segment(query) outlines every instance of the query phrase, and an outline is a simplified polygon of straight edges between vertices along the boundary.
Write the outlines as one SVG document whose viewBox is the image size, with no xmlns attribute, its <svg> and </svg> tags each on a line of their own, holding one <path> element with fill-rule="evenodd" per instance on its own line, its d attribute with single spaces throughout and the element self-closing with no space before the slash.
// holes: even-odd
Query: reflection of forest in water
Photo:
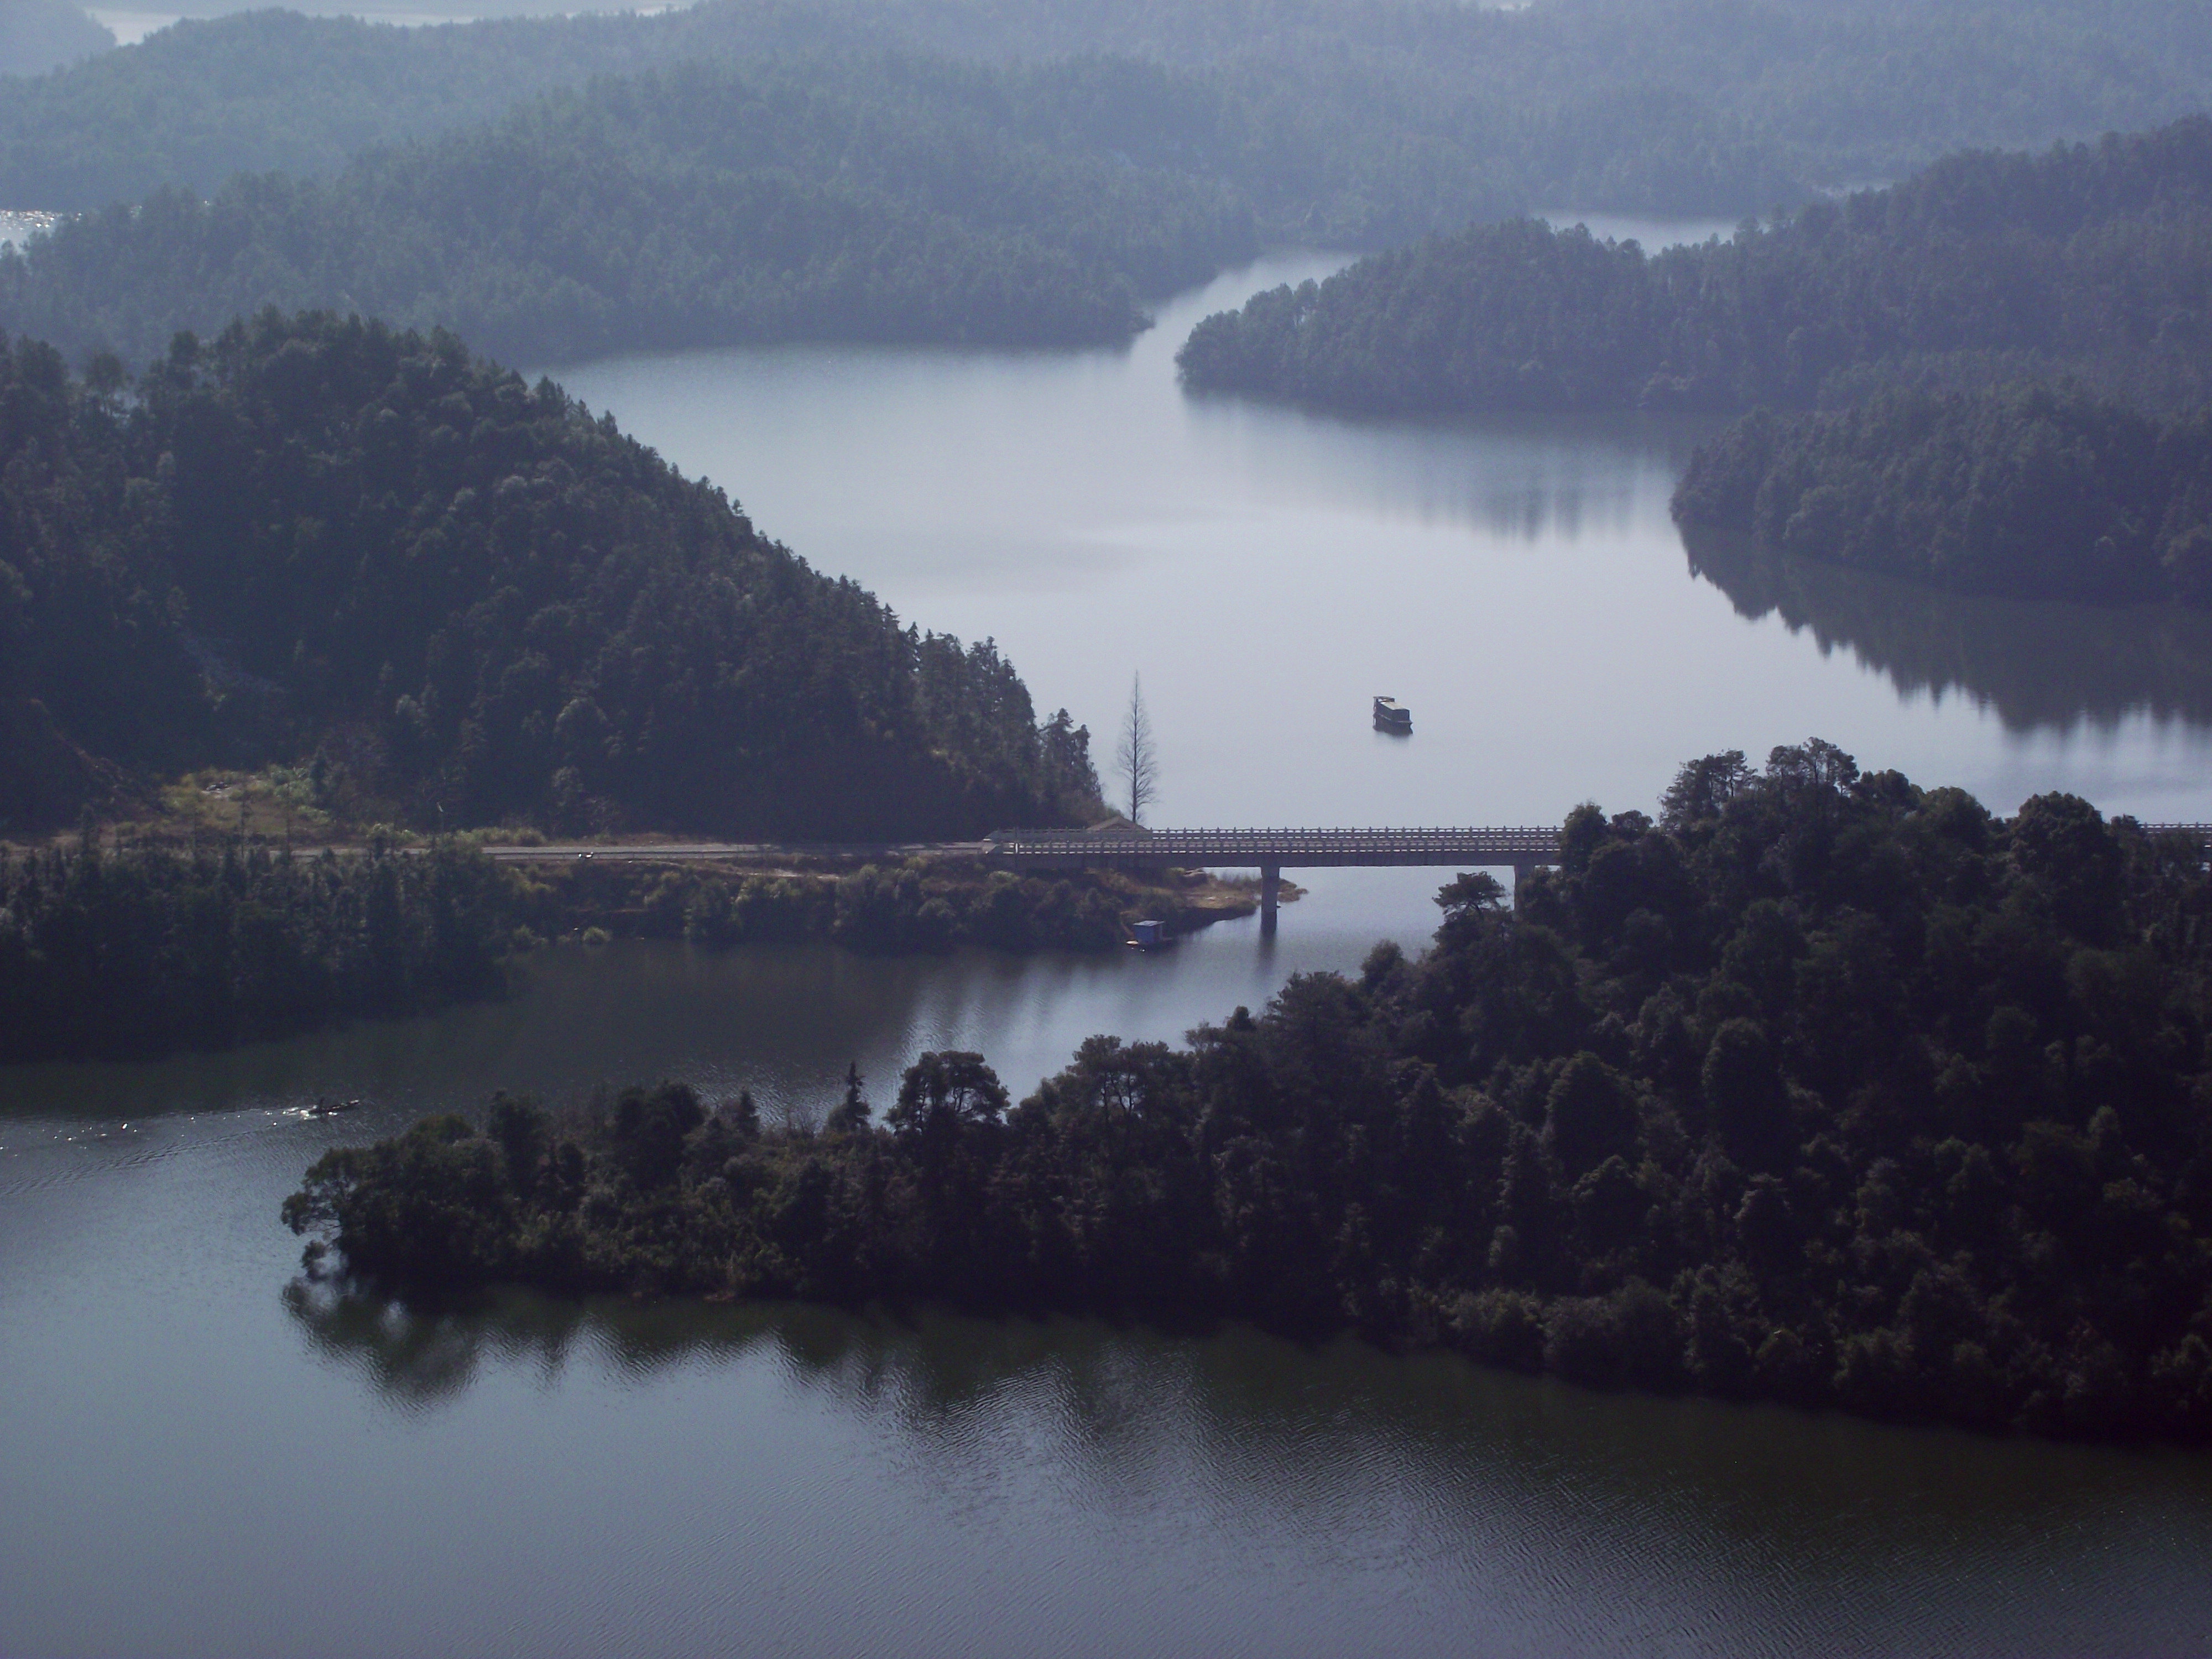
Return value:
<svg viewBox="0 0 2212 1659">
<path fill-rule="evenodd" d="M 1686 534 L 1689 568 L 1722 589 L 1740 615 L 1754 621 L 1776 613 L 1793 633 L 1809 629 L 1824 653 L 1840 646 L 1892 680 L 1901 695 L 1960 693 L 1993 710 L 2008 729 L 2065 728 L 2083 721 L 2108 729 L 2132 713 L 2212 727 L 2212 614 L 2148 605 L 2109 607 L 1957 594 L 1892 577 L 1771 555 L 1736 538 Z"/>
<path fill-rule="evenodd" d="M 1003 1460 L 1042 1455 L 1115 1508 L 1189 1480 L 1209 1504 L 1328 1533 L 1358 1523 L 1383 1490 L 1423 1511 L 1438 1535 L 1492 1557 L 1544 1556 L 1540 1534 L 1555 1531 L 1589 1548 L 1607 1528 L 1598 1515 L 1673 1518 L 1656 1536 L 1638 1522 L 1609 1546 L 1654 1554 L 1717 1556 L 1754 1547 L 1762 1564 L 1890 1557 L 1900 1516 L 1934 1556 L 1976 1557 L 1991 1547 L 1990 1517 L 2010 1541 L 2039 1547 L 2090 1515 L 2160 1512 L 2185 1536 L 2212 1540 L 2212 1464 L 2185 1456 L 2152 1478 L 2131 1454 L 1936 1431 L 1898 1430 L 1831 1413 L 1601 1393 L 1437 1356 L 1396 1358 L 1348 1338 L 1309 1348 L 1237 1324 L 1185 1335 L 1087 1320 L 977 1317 L 926 1309 L 902 1315 L 802 1305 L 562 1300 L 510 1291 L 440 1310 L 295 1279 L 283 1292 L 287 1310 L 315 1352 L 352 1368 L 387 1402 L 414 1413 L 455 1404 L 487 1370 L 603 1371 L 636 1385 L 702 1364 L 717 1371 L 764 1358 L 786 1382 L 887 1432 L 936 1480 L 1004 1475 Z"/>
</svg>

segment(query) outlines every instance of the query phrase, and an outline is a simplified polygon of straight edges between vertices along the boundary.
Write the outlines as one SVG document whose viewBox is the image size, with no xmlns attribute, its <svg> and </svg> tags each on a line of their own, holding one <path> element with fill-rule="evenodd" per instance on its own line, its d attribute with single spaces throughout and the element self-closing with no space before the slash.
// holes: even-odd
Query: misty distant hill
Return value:
<svg viewBox="0 0 2212 1659">
<path fill-rule="evenodd" d="M 1536 205 L 1701 214 L 1759 211 L 1808 190 L 1890 178 L 1960 146 L 2030 145 L 2153 125 L 2204 108 L 2212 92 L 2212 37 L 2198 0 L 2025 0 L 2001 8 L 1832 0 L 1541 0 L 1514 12 L 1426 0 L 708 0 L 655 16 L 593 15 L 410 29 L 268 10 L 184 24 L 35 83 L 0 84 L 0 206 L 83 209 L 181 184 L 209 193 L 240 171 L 328 174 L 365 149 L 484 122 L 546 88 L 700 58 L 750 64 L 888 50 L 1030 64 L 1097 54 L 1177 70 L 1166 105 L 1151 78 L 1109 86 L 1070 114 L 1127 148 L 1157 145 L 1244 191 L 1275 239 L 1373 246 Z"/>
<path fill-rule="evenodd" d="M 182 327 L 209 332 L 265 306 L 331 308 L 410 325 L 453 326 L 507 361 L 556 362 L 616 351 L 803 338 L 1057 346 L 1121 342 L 1146 324 L 1139 296 L 1175 290 L 1257 251 L 1250 212 L 1218 183 L 1105 150 L 1065 128 L 1060 112 L 1088 89 L 1082 63 L 1021 72 L 925 60 L 878 59 L 830 74 L 692 66 L 544 95 L 495 125 L 369 155 L 327 181 L 247 174 L 205 203 L 181 191 L 80 217 L 0 262 L 0 324 L 80 352 L 106 347 L 143 362 Z"/>
<path fill-rule="evenodd" d="M 39 81 L 0 82 L 0 204 L 103 210 L 0 271 L 0 322 L 79 352 L 104 345 L 143 362 L 181 326 L 209 331 L 263 306 L 320 307 L 459 330 L 507 358 L 546 362 L 612 350 L 800 337 L 1060 345 L 1123 340 L 1144 324 L 1142 300 L 1206 278 L 1265 244 L 1383 248 L 1547 204 L 1716 215 L 1798 202 L 1960 143 L 2045 141 L 2203 107 L 2212 82 L 2212 39 L 2199 0 L 2151 0 L 2115 13 L 2085 0 L 2036 0 L 1996 13 L 1826 0 L 1542 0 L 1517 12 L 1392 0 L 709 0 L 685 10 L 405 28 L 270 10 L 183 24 Z M 1515 399 L 1547 407 L 1620 400 L 1591 337 L 1514 357 Z M 1303 387 L 1216 352 L 1195 379 L 1390 407 L 1454 401 L 1392 368 L 1380 343 L 1370 386 Z M 1694 404 L 1769 395 L 1715 362 L 1673 369 L 1637 313 L 1616 355 Z M 1867 355 L 1813 316 L 1788 374 L 1828 374 Z M 1450 312 L 1449 295 L 1420 300 L 1432 321 Z"/>
<path fill-rule="evenodd" d="M 289 0 L 283 9 L 316 17 L 361 17 L 374 21 L 434 21 L 494 20 L 511 17 L 544 18 L 595 13 L 659 12 L 694 4 L 696 0 Z M 161 11 L 181 19 L 205 20 L 270 9 L 265 0 L 164 0 Z"/>
<path fill-rule="evenodd" d="M 8 0 L 0 6 L 0 76 L 33 76 L 107 51 L 116 44 L 112 33 L 70 0 Z"/>
</svg>

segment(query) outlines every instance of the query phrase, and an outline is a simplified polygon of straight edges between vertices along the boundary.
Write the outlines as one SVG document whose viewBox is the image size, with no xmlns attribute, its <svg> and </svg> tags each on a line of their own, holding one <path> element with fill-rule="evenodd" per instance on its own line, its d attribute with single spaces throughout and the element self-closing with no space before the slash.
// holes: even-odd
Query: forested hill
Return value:
<svg viewBox="0 0 2212 1659">
<path fill-rule="evenodd" d="M 111 358 L 74 381 L 51 345 L 19 339 L 0 355 L 0 811 L 21 823 L 76 811 L 97 768 L 157 778 L 198 764 L 295 763 L 426 826 L 525 820 L 570 830 L 659 828 L 797 837 L 943 836 L 1097 810 L 1085 734 L 1063 716 L 1040 730 L 1021 680 L 993 647 L 917 633 L 849 580 L 831 580 L 760 535 L 722 492 L 681 475 L 544 380 L 534 390 L 442 333 L 426 337 L 373 323 L 266 314 L 205 344 L 185 337 L 132 385 Z"/>
<path fill-rule="evenodd" d="M 349 18 L 311 18 L 273 8 L 210 21 L 185 19 L 136 44 L 40 78 L 0 83 L 0 198 L 10 204 L 75 211 L 142 197 L 168 183 L 213 187 L 238 171 L 335 172 L 362 150 L 492 118 L 522 100 L 552 87 L 580 83 L 594 75 L 629 73 L 667 61 L 659 46 L 671 31 L 666 21 L 631 17 L 488 21 L 461 27 L 400 27 Z"/>
<path fill-rule="evenodd" d="M 0 81 L 0 204 L 87 211 L 0 276 L 0 326 L 144 362 L 181 325 L 208 332 L 263 305 L 356 310 L 409 326 L 448 325 L 508 362 L 791 337 L 1060 345 L 1122 341 L 1144 324 L 1139 299 L 1206 278 L 1268 242 L 1374 248 L 1545 204 L 1729 215 L 1917 161 L 1942 144 L 2063 137 L 2203 107 L 2212 90 L 2212 46 L 2185 3 L 2089 15 L 2086 0 L 2036 0 L 1966 24 L 1884 3 L 1839 18 L 1811 0 L 1547 0 L 1516 12 L 1419 0 L 714 0 L 665 15 L 525 20 L 411 30 L 266 12 L 184 26 L 34 81 Z M 1358 340 L 1318 368 L 1268 368 L 1278 327 L 1255 314 L 1239 346 L 1210 352 L 1201 379 L 1391 407 L 1464 401 L 1467 387 L 1419 386 Z M 1635 356 L 1638 389 L 1660 372 L 1642 299 L 1620 321 L 1635 337 L 1602 347 L 1577 319 L 1505 363 L 1514 398 L 1548 404 L 1624 393 L 1588 386 Z M 1407 314 L 1449 336 L 1455 295 L 1480 278 L 1510 307 L 1525 258 L 1510 231 L 1416 254 Z M 1532 302 L 1668 286 L 1664 272 L 1613 273 L 1604 250 L 1554 251 Z M 1672 395 L 1712 402 L 1735 314 L 1683 321 L 1692 356 Z M 1805 283 L 1754 249 L 1737 275 L 1682 276 L 1692 289 Z M 1816 329 L 1790 350 L 1790 374 L 1825 374 L 1832 344 Z"/>
<path fill-rule="evenodd" d="M 828 76 L 690 67 L 550 94 L 489 128 L 368 156 L 328 182 L 263 174 L 234 179 L 209 204 L 180 191 L 75 220 L 0 264 L 0 324 L 77 351 L 106 346 L 142 362 L 182 327 L 208 332 L 262 305 L 357 310 L 398 324 L 453 326 L 496 356 L 544 363 L 617 349 L 801 338 L 1075 345 L 1125 340 L 1145 322 L 1137 296 L 1196 281 L 1256 250 L 1250 216 L 1217 186 L 1071 142 L 1021 137 L 1012 110 L 1057 97 L 1038 72 L 1000 71 L 926 60 L 874 59 Z"/>
<path fill-rule="evenodd" d="M 2204 107 L 2212 89 L 2212 39 L 2197 0 L 2019 0 L 2000 8 L 1821 0 L 1543 0 L 1514 9 L 1434 0 L 709 0 L 653 16 L 540 19 L 405 29 L 267 11 L 177 27 L 40 81 L 0 83 L 0 206 L 76 210 L 141 198 L 170 184 L 210 192 L 237 172 L 328 176 L 368 149 L 483 124 L 548 88 L 700 59 L 743 65 L 823 62 L 885 51 L 1036 65 L 1103 54 L 1125 69 L 1167 66 L 1169 82 L 1127 74 L 1070 98 L 1071 111 L 1133 158 L 1169 146 L 1180 164 L 1239 190 L 1271 234 L 1328 246 L 1378 246 L 1537 205 L 1736 216 L 1820 188 L 1893 177 L 1961 146 L 2031 145 L 2149 126 Z"/>
<path fill-rule="evenodd" d="M 1188 385 L 1378 410 L 1797 408 L 1860 396 L 1883 382 L 1981 384 L 2061 368 L 2139 403 L 2178 406 L 2212 397 L 2212 120 L 2198 116 L 2151 132 L 2028 155 L 1961 154 L 1897 186 L 1810 205 L 1774 224 L 1743 228 L 1733 240 L 1657 253 L 1525 221 L 1468 230 L 1361 261 L 1322 284 L 1278 289 L 1198 325 L 1178 356 Z"/>
<path fill-rule="evenodd" d="M 1844 412 L 1780 418 L 1759 410 L 1697 451 L 1674 497 L 1674 513 L 1688 534 L 1736 533 L 1763 550 L 1909 577 L 1961 592 L 2094 601 L 2166 600 L 2212 607 L 2212 409 L 2161 422 L 2073 388 L 2026 385 L 1982 394 L 1890 393 Z"/>
<path fill-rule="evenodd" d="M 331 1235 L 355 1271 L 451 1284 L 522 1279 L 559 1288 L 849 1299 L 931 1296 L 992 1306 L 1247 1317 L 1311 1335 L 1341 1329 L 1600 1383 L 1769 1398 L 2046 1433 L 2212 1438 L 2212 1074 L 2206 1070 L 2212 894 L 2197 848 L 2048 795 L 2001 821 L 1960 789 L 1921 788 L 1815 741 L 1773 751 L 1762 772 L 1733 751 L 1685 765 L 1657 816 L 1579 807 L 1562 827 L 1562 866 L 1529 878 L 1511 909 L 1482 874 L 1447 884 L 1434 948 L 1415 962 L 1380 946 L 1358 976 L 1296 975 L 1257 1017 L 1240 1009 L 1179 1049 L 1098 1036 L 1018 1107 L 978 1054 L 924 1054 L 876 1125 L 857 1086 L 816 1132 L 765 1133 L 743 1106 L 715 1111 L 681 1085 L 628 1091 L 569 1125 L 515 1100 L 494 1104 L 484 1134 L 455 1116 L 320 1160 L 285 1211 L 295 1228 Z"/>
</svg>

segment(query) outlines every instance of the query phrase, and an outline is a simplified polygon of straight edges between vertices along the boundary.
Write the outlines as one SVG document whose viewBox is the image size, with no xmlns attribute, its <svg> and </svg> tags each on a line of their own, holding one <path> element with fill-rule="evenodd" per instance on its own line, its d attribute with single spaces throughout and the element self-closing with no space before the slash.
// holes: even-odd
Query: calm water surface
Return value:
<svg viewBox="0 0 2212 1659">
<path fill-rule="evenodd" d="M 1994 1442 L 1768 1410 L 1613 1397 L 1344 1344 L 1308 1352 L 1237 1329 L 1187 1337 L 1099 1327 L 506 1298 L 463 1308 L 398 1308 L 301 1285 L 276 1206 L 317 1151 L 511 1085 L 569 1100 L 602 1079 L 672 1075 L 810 1119 L 857 1059 L 881 1097 L 921 1048 L 979 1047 L 1024 1091 L 1094 1030 L 1169 1039 L 1312 968 L 1352 968 L 1378 936 L 1419 944 L 1439 872 L 1319 872 L 1271 945 L 1237 922 L 1159 957 L 879 959 L 808 947 L 710 955 L 645 944 L 544 955 L 507 1003 L 163 1065 L 23 1068 L 0 1084 L 0 1654 L 2170 1654 L 2212 1652 L 2212 1459 Z M 1039 695 L 1104 730 L 1139 670 L 1164 744 L 1162 823 L 1552 820 L 1578 799 L 1648 806 L 1680 757 L 1822 735 L 1923 780 L 1966 782 L 2001 809 L 2053 787 L 2149 817 L 2212 817 L 2202 780 L 2212 709 L 2212 641 L 2197 618 L 1970 603 L 1682 548 L 1664 503 L 1696 428 L 1641 421 L 1370 425 L 1180 398 L 1169 359 L 1194 316 L 1330 262 L 1279 261 L 1177 302 L 1128 352 L 1033 357 L 795 349 L 600 363 L 564 377 L 825 568 L 853 572 L 923 624 L 1000 639 Z M 1365 729 L 1365 699 L 1381 690 L 1414 707 L 1416 738 L 1392 744 Z M 287 1114 L 317 1092 L 362 1097 L 356 1117 L 313 1123 Z"/>
<path fill-rule="evenodd" d="M 1680 468 L 1707 426 L 1638 417 L 1364 423 L 1179 392 L 1171 357 L 1194 320 L 1273 283 L 1327 273 L 1339 260 L 1277 259 L 1158 308 L 1161 323 L 1126 351 L 1037 357 L 804 348 L 623 359 L 561 372 L 565 385 L 683 466 L 722 483 L 762 526 L 825 569 L 854 575 L 920 625 L 1000 641 L 1046 709 L 1062 706 L 1109 735 L 1139 671 L 1161 744 L 1161 824 L 1554 823 L 1578 800 L 1650 809 L 1681 759 L 1732 747 L 1753 755 L 1816 734 L 1924 782 L 1960 784 L 2006 813 L 2034 792 L 2061 787 L 2150 819 L 2212 814 L 2212 632 L 2203 617 L 2041 605 L 2004 611 L 1849 580 L 1807 586 L 1779 611 L 1736 575 L 1694 574 L 1667 507 Z M 1413 708 L 1416 736 L 1402 744 L 1370 730 L 1367 700 L 1381 692 Z M 1613 218 L 1595 228 L 1658 243 L 1664 231 Z"/>
</svg>

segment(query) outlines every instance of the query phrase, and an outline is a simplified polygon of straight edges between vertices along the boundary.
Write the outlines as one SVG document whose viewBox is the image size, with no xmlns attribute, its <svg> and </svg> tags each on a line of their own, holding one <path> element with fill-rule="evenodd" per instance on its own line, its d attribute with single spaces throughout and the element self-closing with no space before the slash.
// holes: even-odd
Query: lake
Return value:
<svg viewBox="0 0 2212 1659">
<path fill-rule="evenodd" d="M 719 1096 L 750 1086 L 770 1119 L 817 1115 L 856 1060 L 879 1103 L 923 1048 L 980 1048 L 1021 1093 L 1095 1030 L 1170 1039 L 1310 969 L 1351 969 L 1378 937 L 1419 945 L 1442 871 L 1315 872 L 1273 941 L 1237 921 L 1156 956 L 876 958 L 813 945 L 713 953 L 648 943 L 543 953 L 506 1002 L 210 1056 L 0 1073 L 0 1654 L 2166 1654 L 2212 1650 L 2212 1459 L 1916 1432 L 1783 1410 L 1616 1396 L 1342 1343 L 1310 1351 L 1239 1328 L 1181 1335 L 1093 1324 L 506 1297 L 458 1307 L 398 1307 L 302 1283 L 276 1208 L 316 1152 L 513 1086 L 573 1100 L 602 1080 L 678 1075 Z M 824 569 L 853 574 L 920 625 L 999 640 L 1039 699 L 1089 722 L 1102 755 L 1138 672 L 1161 740 L 1164 825 L 1552 822 L 1579 799 L 1649 809 L 1681 758 L 1820 736 L 1924 782 L 1964 783 L 2002 811 L 2053 787 L 2150 818 L 2211 818 L 2212 641 L 2198 617 L 1992 604 L 1685 550 L 1666 503 L 1698 426 L 1644 419 L 1374 424 L 1181 397 L 1171 353 L 1197 315 L 1335 262 L 1277 258 L 1159 307 L 1161 324 L 1125 351 L 1029 356 L 790 347 L 567 368 L 560 377 Z M 1381 738 L 1366 721 L 1376 692 L 1413 707 L 1413 738 Z M 307 1121 L 295 1109 L 319 1092 L 363 1099 L 354 1116 Z M 1705 229 L 1612 224 L 1653 240 Z"/>
<path fill-rule="evenodd" d="M 1753 757 L 1815 734 L 1924 783 L 1959 784 L 2007 814 L 2033 793 L 2060 787 L 2147 819 L 2186 819 L 2212 812 L 2212 627 L 2166 611 L 2017 606 L 1990 629 L 1975 605 L 1945 596 L 1832 582 L 1798 611 L 1741 615 L 1736 593 L 1691 570 L 1667 507 L 1677 473 L 1709 424 L 1656 418 L 1510 417 L 1427 424 L 1359 422 L 1179 392 L 1171 356 L 1197 318 L 1274 283 L 1326 273 L 1340 260 L 1277 259 L 1158 308 L 1161 322 L 1126 351 L 1036 356 L 799 348 L 631 358 L 557 372 L 564 385 L 686 470 L 721 483 L 762 526 L 825 570 L 853 575 L 921 627 L 999 641 L 1046 712 L 1064 705 L 1091 726 L 1102 761 L 1139 672 L 1161 748 L 1160 825 L 1555 823 L 1579 800 L 1650 811 L 1681 760 L 1732 747 Z M 1377 735 L 1367 718 L 1373 695 L 1396 696 L 1415 715 L 1411 743 Z M 2025 676 L 1990 661 L 1990 634 L 2028 643 Z M 2088 647 L 2052 657 L 2050 635 L 2081 635 Z"/>
</svg>

